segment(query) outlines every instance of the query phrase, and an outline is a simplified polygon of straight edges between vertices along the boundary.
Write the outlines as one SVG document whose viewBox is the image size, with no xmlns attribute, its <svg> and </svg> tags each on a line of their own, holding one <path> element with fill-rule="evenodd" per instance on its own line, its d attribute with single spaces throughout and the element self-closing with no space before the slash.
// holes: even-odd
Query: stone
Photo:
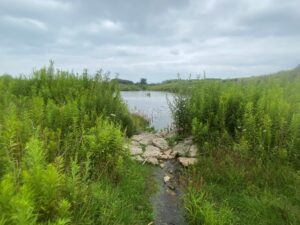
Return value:
<svg viewBox="0 0 300 225">
<path fill-rule="evenodd" d="M 166 175 L 167 176 L 163 176 L 165 177 L 163 178 L 165 183 L 169 182 L 171 178 L 170 176 Z"/>
<path fill-rule="evenodd" d="M 140 146 L 140 143 L 136 141 L 132 140 L 134 141 L 131 141 L 130 145 L 136 146 Z"/>
<path fill-rule="evenodd" d="M 140 155 L 136 155 L 131 158 L 139 162 L 143 162 L 144 160 Z"/>
<path fill-rule="evenodd" d="M 148 146 L 147 146 L 144 153 L 143 152 L 143 156 L 144 158 L 153 157 L 158 158 L 163 154 L 160 151 L 160 149 L 156 147 L 150 145 Z"/>
<path fill-rule="evenodd" d="M 160 135 L 158 136 L 165 137 L 167 134 L 168 136 L 168 130 L 164 129 L 166 130 L 161 130 L 158 134 Z"/>
<path fill-rule="evenodd" d="M 129 149 L 130 149 L 130 154 L 133 155 L 139 155 L 143 153 L 143 151 L 141 147 L 135 145 L 131 145 Z"/>
<path fill-rule="evenodd" d="M 157 159 L 158 158 L 153 157 L 149 157 L 144 160 L 149 163 L 154 165 L 158 165 L 159 163 Z"/>
<path fill-rule="evenodd" d="M 168 182 L 167 186 L 169 189 L 174 190 L 175 190 L 175 186 L 173 184 L 169 183 Z"/>
<path fill-rule="evenodd" d="M 172 150 L 171 149 L 167 149 L 169 150 L 163 152 L 162 158 L 167 160 L 168 159 L 173 159 L 175 156 L 175 154 L 172 154 Z"/>
<path fill-rule="evenodd" d="M 187 166 L 195 164 L 197 162 L 197 158 L 180 157 L 179 156 L 178 160 L 183 166 L 187 167 Z"/>
<path fill-rule="evenodd" d="M 184 144 L 187 145 L 192 145 L 193 144 L 193 140 L 192 137 L 187 137 L 189 138 L 184 139 Z"/>
<path fill-rule="evenodd" d="M 188 152 L 189 157 L 196 157 L 197 155 L 197 153 L 198 149 L 196 145 L 192 145 L 189 150 L 189 154 Z"/>
<path fill-rule="evenodd" d="M 154 138 L 152 141 L 154 146 L 155 146 L 161 149 L 162 150 L 167 150 L 169 148 L 168 144 L 166 140 L 162 138 Z"/>
<path fill-rule="evenodd" d="M 167 189 L 167 193 L 171 195 L 175 196 L 176 194 L 173 190 Z"/>
<path fill-rule="evenodd" d="M 143 135 L 141 134 L 139 135 L 133 135 L 131 138 L 132 140 L 138 142 L 142 140 L 143 139 Z"/>
<path fill-rule="evenodd" d="M 160 166 L 160 168 L 164 168 L 164 163 L 161 163 Z"/>
<path fill-rule="evenodd" d="M 189 146 L 184 144 L 185 143 L 180 142 L 182 143 L 178 143 L 173 149 L 172 155 L 175 157 L 176 156 L 186 156 L 188 154 Z"/>
</svg>

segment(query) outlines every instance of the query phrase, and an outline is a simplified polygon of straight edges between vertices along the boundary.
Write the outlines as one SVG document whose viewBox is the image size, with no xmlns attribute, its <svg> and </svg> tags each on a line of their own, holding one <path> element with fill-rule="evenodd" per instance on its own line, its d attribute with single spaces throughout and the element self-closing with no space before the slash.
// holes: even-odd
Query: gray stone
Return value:
<svg viewBox="0 0 300 225">
<path fill-rule="evenodd" d="M 187 145 L 192 145 L 193 144 L 193 140 L 192 137 L 187 137 L 189 138 L 184 139 L 184 144 Z"/>
<path fill-rule="evenodd" d="M 144 145 L 148 145 L 152 144 L 153 139 L 157 137 L 155 134 L 149 133 L 143 133 L 142 136 L 142 138 L 139 142 Z"/>
<path fill-rule="evenodd" d="M 184 144 L 184 143 L 181 142 L 177 144 L 173 149 L 172 155 L 175 156 L 186 156 L 188 154 L 189 146 Z"/>
<path fill-rule="evenodd" d="M 159 163 L 157 159 L 158 158 L 153 157 L 149 157 L 144 160 L 149 163 L 154 165 L 158 165 Z"/>
<path fill-rule="evenodd" d="M 167 150 L 169 148 L 168 144 L 166 140 L 162 138 L 154 138 L 152 141 L 155 146 L 163 150 Z"/>
<path fill-rule="evenodd" d="M 169 182 L 171 178 L 170 176 L 166 175 L 167 176 L 163 176 L 165 177 L 163 178 L 165 183 Z"/>
<path fill-rule="evenodd" d="M 131 141 L 130 145 L 139 146 L 140 146 L 140 143 L 136 141 L 132 140 L 134 141 Z"/>
<path fill-rule="evenodd" d="M 138 142 L 142 140 L 143 138 L 143 134 L 139 134 L 141 135 L 135 135 L 131 137 L 132 140 Z"/>
<path fill-rule="evenodd" d="M 131 145 L 130 147 L 130 151 L 131 155 L 139 155 L 143 153 L 143 151 L 141 147 L 135 145 Z"/>
<path fill-rule="evenodd" d="M 144 158 L 153 157 L 157 158 L 161 157 L 162 153 L 161 153 L 159 148 L 149 145 L 148 147 L 147 145 L 145 152 L 144 151 L 143 156 Z"/>
<path fill-rule="evenodd" d="M 178 160 L 183 166 L 187 167 L 187 166 L 195 164 L 197 161 L 197 159 L 195 158 L 181 157 L 179 157 Z"/>
<path fill-rule="evenodd" d="M 139 162 L 143 162 L 144 160 L 140 155 L 136 155 L 131 158 Z"/>
<path fill-rule="evenodd" d="M 197 156 L 197 152 L 198 150 L 196 145 L 192 145 L 189 150 L 189 155 L 188 153 L 189 157 L 196 157 Z"/>
</svg>

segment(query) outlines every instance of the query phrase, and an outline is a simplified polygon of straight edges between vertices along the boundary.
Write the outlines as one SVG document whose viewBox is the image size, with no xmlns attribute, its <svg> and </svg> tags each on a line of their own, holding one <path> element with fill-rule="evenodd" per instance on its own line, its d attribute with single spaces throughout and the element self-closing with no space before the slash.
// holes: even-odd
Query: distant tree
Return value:
<svg viewBox="0 0 300 225">
<path fill-rule="evenodd" d="M 141 78 L 140 83 L 142 85 L 147 85 L 147 79 L 143 78 Z"/>
</svg>

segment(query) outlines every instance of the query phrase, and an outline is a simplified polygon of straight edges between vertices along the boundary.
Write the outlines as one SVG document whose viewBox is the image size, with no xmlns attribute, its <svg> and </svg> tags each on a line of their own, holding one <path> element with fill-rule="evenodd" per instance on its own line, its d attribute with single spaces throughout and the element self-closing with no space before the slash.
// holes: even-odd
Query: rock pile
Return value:
<svg viewBox="0 0 300 225">
<path fill-rule="evenodd" d="M 195 164 L 197 161 L 197 146 L 193 144 L 192 138 L 188 138 L 178 143 L 172 148 L 169 145 L 165 138 L 168 135 L 161 133 L 143 133 L 138 135 L 134 135 L 131 140 L 129 147 L 132 158 L 143 163 L 147 162 L 154 165 L 160 165 L 162 168 L 164 161 L 172 159 L 177 159 L 182 165 L 186 167 Z"/>
</svg>

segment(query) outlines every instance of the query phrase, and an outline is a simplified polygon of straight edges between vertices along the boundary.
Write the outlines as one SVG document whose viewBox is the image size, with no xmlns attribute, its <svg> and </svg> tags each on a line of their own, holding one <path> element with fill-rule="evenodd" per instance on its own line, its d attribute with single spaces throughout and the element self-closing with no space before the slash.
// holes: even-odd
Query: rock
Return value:
<svg viewBox="0 0 300 225">
<path fill-rule="evenodd" d="M 140 146 L 140 143 L 136 141 L 132 140 L 130 144 L 131 145 L 136 146 Z"/>
<path fill-rule="evenodd" d="M 133 135 L 131 138 L 132 140 L 138 142 L 142 140 L 143 138 L 143 134 L 139 134 L 141 135 Z"/>
<path fill-rule="evenodd" d="M 145 145 L 151 145 L 152 143 L 152 139 L 148 137 L 145 138 L 140 141 L 140 144 Z"/>
<path fill-rule="evenodd" d="M 170 176 L 166 175 L 167 176 L 163 176 L 165 177 L 163 178 L 165 183 L 169 182 L 171 178 Z"/>
<path fill-rule="evenodd" d="M 182 143 L 178 143 L 173 149 L 172 155 L 175 157 L 176 156 L 186 156 L 188 154 L 189 146 L 184 144 L 185 143 L 180 142 Z"/>
<path fill-rule="evenodd" d="M 144 160 L 149 163 L 154 165 L 158 165 L 159 163 L 157 159 L 158 158 L 153 157 L 149 157 Z"/>
<path fill-rule="evenodd" d="M 145 152 L 144 151 L 143 156 L 144 158 L 153 157 L 158 158 L 163 154 L 160 151 L 160 149 L 156 147 L 149 145 L 148 147 L 147 145 Z"/>
<path fill-rule="evenodd" d="M 140 143 L 141 144 L 147 145 L 152 144 L 152 140 L 157 137 L 155 134 L 149 133 L 140 133 L 142 134 L 132 136 L 131 140 L 132 138 L 132 140 Z"/>
<path fill-rule="evenodd" d="M 167 134 L 168 136 L 168 130 L 164 129 L 166 130 L 161 130 L 158 134 L 160 135 L 158 136 L 165 137 Z"/>
<path fill-rule="evenodd" d="M 189 150 L 189 154 L 188 152 L 189 157 L 196 157 L 197 155 L 197 150 L 198 150 L 196 145 L 192 145 Z"/>
<path fill-rule="evenodd" d="M 164 163 L 161 163 L 160 166 L 160 168 L 164 168 Z"/>
<path fill-rule="evenodd" d="M 135 155 L 137 156 L 134 156 L 131 158 L 139 162 L 143 162 L 145 160 L 139 155 Z"/>
<path fill-rule="evenodd" d="M 179 157 L 178 160 L 183 166 L 187 167 L 187 166 L 195 164 L 197 161 L 197 159 L 195 158 L 181 157 Z"/>
<path fill-rule="evenodd" d="M 173 184 L 169 183 L 168 182 L 167 186 L 169 189 L 174 190 L 175 190 L 175 186 Z"/>
<path fill-rule="evenodd" d="M 176 194 L 173 190 L 167 189 L 167 193 L 169 193 L 171 195 L 175 196 Z"/>
<path fill-rule="evenodd" d="M 154 138 L 152 141 L 154 146 L 155 146 L 163 150 L 167 150 L 169 148 L 168 144 L 166 140 L 162 138 Z"/>
<path fill-rule="evenodd" d="M 135 145 L 131 145 L 130 147 L 130 151 L 131 155 L 139 155 L 143 153 L 143 151 L 141 147 Z"/>
<path fill-rule="evenodd" d="M 168 160 L 169 158 L 170 157 L 164 154 L 161 154 L 159 157 L 160 160 Z"/>
<path fill-rule="evenodd" d="M 193 144 L 193 140 L 192 137 L 187 137 L 189 138 L 184 139 L 184 144 L 187 145 L 192 145 Z"/>
</svg>

